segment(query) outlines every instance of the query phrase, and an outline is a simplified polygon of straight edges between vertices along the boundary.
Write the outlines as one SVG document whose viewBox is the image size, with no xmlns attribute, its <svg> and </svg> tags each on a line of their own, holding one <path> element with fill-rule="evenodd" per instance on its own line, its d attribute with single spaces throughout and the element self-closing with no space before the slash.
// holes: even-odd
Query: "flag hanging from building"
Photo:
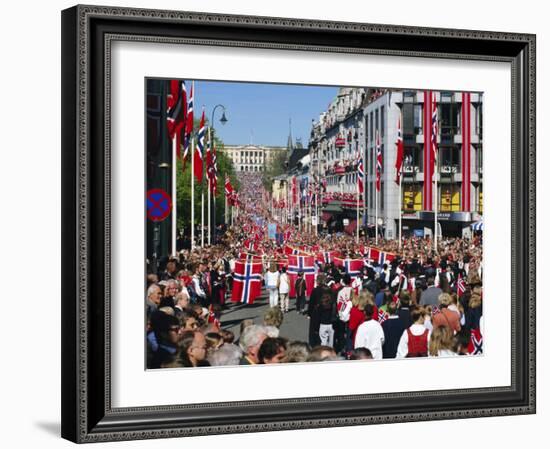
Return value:
<svg viewBox="0 0 550 449">
<path fill-rule="evenodd" d="M 378 134 L 378 130 L 376 133 L 376 190 L 380 192 L 381 186 L 382 163 L 382 153 L 379 132 Z"/>
<path fill-rule="evenodd" d="M 287 273 L 290 279 L 290 290 L 289 294 L 291 298 L 296 296 L 295 283 L 299 273 L 302 272 L 306 283 L 306 295 L 310 296 L 314 287 L 315 279 L 315 275 L 314 256 L 294 255 L 288 255 L 288 266 Z"/>
<path fill-rule="evenodd" d="M 236 261 L 233 278 L 232 302 L 239 302 L 247 304 L 253 304 L 255 299 L 260 296 L 261 291 L 262 273 L 262 263 L 255 263 Z"/>
<path fill-rule="evenodd" d="M 191 141 L 191 135 L 193 131 L 194 124 L 193 123 L 194 118 L 193 115 L 193 87 L 191 87 L 188 104 L 186 110 L 186 121 L 184 133 L 184 144 L 183 163 L 185 169 L 185 163 L 189 156 Z M 185 89 L 185 84 L 183 84 L 183 89 Z"/>
<path fill-rule="evenodd" d="M 199 128 L 198 139 L 196 148 L 193 156 L 194 158 L 194 174 L 198 182 L 202 184 L 203 176 L 203 159 L 204 151 L 205 131 L 205 127 L 204 123 L 205 119 L 204 114 L 204 109 L 203 109 Z"/>
<path fill-rule="evenodd" d="M 404 153 L 404 146 L 402 137 L 401 128 L 400 118 L 399 117 L 397 128 L 397 138 L 396 145 L 397 149 L 396 154 L 396 163 L 395 161 L 396 175 L 395 181 L 398 185 L 401 183 L 402 169 L 403 165 Z"/>
</svg>

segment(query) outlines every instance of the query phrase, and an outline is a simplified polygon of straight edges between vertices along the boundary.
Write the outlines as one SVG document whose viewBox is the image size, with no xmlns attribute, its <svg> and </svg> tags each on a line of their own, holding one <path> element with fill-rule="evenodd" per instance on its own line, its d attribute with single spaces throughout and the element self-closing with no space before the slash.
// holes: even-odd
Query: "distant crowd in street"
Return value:
<svg viewBox="0 0 550 449">
<path fill-rule="evenodd" d="M 149 263 L 146 292 L 146 339 L 148 368 L 217 366 L 369 359 L 373 360 L 420 357 L 447 357 L 479 355 L 483 350 L 483 297 L 482 234 L 469 238 L 442 238 L 435 252 L 432 240 L 413 237 L 403 238 L 400 246 L 397 240 L 379 240 L 376 247 L 396 255 L 390 262 L 380 264 L 363 256 L 362 247 L 375 244 L 372 239 L 362 238 L 358 244 L 352 235 L 316 235 L 291 227 L 283 245 L 305 248 L 315 246 L 324 251 L 337 250 L 343 257 L 364 259 L 360 273 L 352 276 L 333 262 L 316 262 L 315 286 L 308 296 L 303 272 L 298 274 L 293 285 L 285 265 L 279 263 L 282 245 L 264 235 L 257 239 L 256 249 L 250 250 L 244 242 L 250 240 L 250 225 L 270 222 L 270 212 L 266 206 L 253 201 L 248 202 L 243 194 L 245 208 L 216 245 L 181 250 L 176 257 L 162 261 L 161 270 Z M 258 258 L 263 264 L 262 282 L 270 305 L 260 321 L 242 320 L 238 335 L 222 326 L 223 314 L 228 307 L 228 298 L 232 287 L 235 262 L 241 258 L 243 251 Z M 288 313 L 303 314 L 307 325 L 307 341 L 288 340 L 279 330 Z"/>
</svg>

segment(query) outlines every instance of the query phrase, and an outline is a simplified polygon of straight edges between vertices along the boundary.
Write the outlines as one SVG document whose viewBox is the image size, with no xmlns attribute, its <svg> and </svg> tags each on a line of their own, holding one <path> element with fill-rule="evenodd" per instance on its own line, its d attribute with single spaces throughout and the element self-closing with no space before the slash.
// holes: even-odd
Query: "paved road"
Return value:
<svg viewBox="0 0 550 449">
<path fill-rule="evenodd" d="M 240 334 L 240 324 L 243 319 L 253 319 L 256 324 L 262 324 L 264 314 L 269 307 L 268 293 L 264 289 L 261 296 L 251 305 L 229 302 L 227 309 L 223 310 L 221 317 L 221 324 L 222 328 L 232 331 L 235 335 L 235 339 L 238 339 Z M 295 299 L 290 299 L 290 311 L 284 315 L 283 323 L 280 329 L 280 336 L 287 338 L 290 341 L 308 341 L 308 335 L 309 321 L 308 317 L 297 313 L 295 310 Z"/>
</svg>

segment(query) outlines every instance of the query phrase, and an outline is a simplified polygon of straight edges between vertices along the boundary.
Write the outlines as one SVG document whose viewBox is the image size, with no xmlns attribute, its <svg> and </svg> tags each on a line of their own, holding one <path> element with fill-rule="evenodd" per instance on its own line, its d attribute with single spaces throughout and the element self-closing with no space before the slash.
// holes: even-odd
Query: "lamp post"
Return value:
<svg viewBox="0 0 550 449">
<path fill-rule="evenodd" d="M 211 211 L 211 197 L 210 184 L 208 186 L 208 244 L 216 243 L 216 234 L 215 230 L 216 226 L 216 200 L 214 195 L 213 203 L 213 207 Z M 212 110 L 210 125 L 214 124 L 214 115 L 217 108 L 220 107 L 223 109 L 222 116 L 220 119 L 220 122 L 223 126 L 228 121 L 225 114 L 226 109 L 224 105 L 218 103 Z M 211 140 L 211 125 L 208 129 L 209 134 L 208 136 L 209 142 L 211 146 L 211 151 L 213 151 L 213 146 Z M 211 224 L 213 225 L 214 231 L 212 233 L 212 228 Z"/>
</svg>

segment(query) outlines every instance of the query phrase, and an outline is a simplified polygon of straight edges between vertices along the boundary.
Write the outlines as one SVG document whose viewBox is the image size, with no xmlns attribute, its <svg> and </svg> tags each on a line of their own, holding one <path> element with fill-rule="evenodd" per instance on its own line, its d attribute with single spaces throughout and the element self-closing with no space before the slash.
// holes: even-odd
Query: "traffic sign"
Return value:
<svg viewBox="0 0 550 449">
<path fill-rule="evenodd" d="M 161 189 L 152 189 L 147 192 L 146 198 L 147 200 L 147 216 L 151 221 L 155 222 L 159 222 L 165 220 L 170 214 L 172 207 L 172 202 L 170 197 L 165 190 Z"/>
</svg>

